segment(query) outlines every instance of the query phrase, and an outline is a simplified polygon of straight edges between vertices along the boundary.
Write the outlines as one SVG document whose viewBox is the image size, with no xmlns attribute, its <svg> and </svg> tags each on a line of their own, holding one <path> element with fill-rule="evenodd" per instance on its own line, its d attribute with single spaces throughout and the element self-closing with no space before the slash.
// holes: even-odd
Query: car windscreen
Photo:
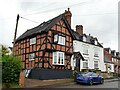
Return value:
<svg viewBox="0 0 120 90">
<path fill-rule="evenodd" d="M 80 75 L 85 76 L 89 76 L 93 74 L 90 72 L 86 72 L 88 73 L 83 73 Z"/>
</svg>

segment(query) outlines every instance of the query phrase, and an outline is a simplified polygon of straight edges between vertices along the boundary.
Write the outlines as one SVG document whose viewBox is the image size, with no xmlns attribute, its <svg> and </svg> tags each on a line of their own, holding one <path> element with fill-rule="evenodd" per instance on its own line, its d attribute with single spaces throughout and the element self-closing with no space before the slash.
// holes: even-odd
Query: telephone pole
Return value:
<svg viewBox="0 0 120 90">
<path fill-rule="evenodd" d="M 16 21 L 16 26 L 14 36 L 13 47 L 14 49 L 16 39 L 17 31 L 18 24 L 19 18 L 20 17 L 18 13 Z M 12 53 L 13 55 L 13 51 L 14 51 L 12 48 Z"/>
</svg>

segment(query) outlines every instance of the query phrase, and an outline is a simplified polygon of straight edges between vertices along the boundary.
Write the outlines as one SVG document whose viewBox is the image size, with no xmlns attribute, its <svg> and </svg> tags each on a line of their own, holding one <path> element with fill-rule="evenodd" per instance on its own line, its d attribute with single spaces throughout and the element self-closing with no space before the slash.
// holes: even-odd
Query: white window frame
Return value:
<svg viewBox="0 0 120 90">
<path fill-rule="evenodd" d="M 65 45 L 65 40 L 66 38 L 62 36 L 57 36 L 59 37 L 58 40 L 58 44 L 63 45 Z"/>
<path fill-rule="evenodd" d="M 84 61 L 83 61 L 83 68 L 88 68 L 88 60 Z M 84 66 L 85 65 L 86 63 L 86 66 Z"/>
<path fill-rule="evenodd" d="M 83 41 L 86 42 L 87 40 L 85 36 L 83 36 Z"/>
<path fill-rule="evenodd" d="M 88 56 L 89 53 L 88 47 L 89 48 L 87 45 L 83 45 L 83 54 L 87 54 Z"/>
<path fill-rule="evenodd" d="M 96 39 L 94 43 L 96 46 L 98 44 Z"/>
<path fill-rule="evenodd" d="M 53 60 L 52 64 L 55 65 L 64 65 L 64 52 L 53 52 Z M 63 62 L 61 58 L 59 63 L 59 56 L 60 54 L 63 59 Z M 55 61 L 55 55 L 54 57 L 55 53 L 57 55 L 56 58 L 56 64 Z"/>
<path fill-rule="evenodd" d="M 32 38 L 30 40 L 30 45 L 37 43 L 36 42 L 36 37 Z"/>
<path fill-rule="evenodd" d="M 99 68 L 99 62 L 98 61 L 94 61 L 94 69 Z M 97 66 L 98 67 L 95 66 L 96 64 Z M 98 63 L 95 63 L 96 62 Z"/>
<path fill-rule="evenodd" d="M 58 34 L 54 35 L 54 42 L 58 42 L 58 35 L 56 35 Z"/>
<path fill-rule="evenodd" d="M 94 48 L 94 57 L 99 57 L 99 49 L 98 48 Z"/>
<path fill-rule="evenodd" d="M 29 61 L 31 61 L 35 60 L 35 53 L 30 53 L 29 56 Z M 31 55 L 33 56 L 30 56 Z"/>
<path fill-rule="evenodd" d="M 109 64 L 108 66 L 109 70 L 112 70 L 112 66 Z"/>
</svg>

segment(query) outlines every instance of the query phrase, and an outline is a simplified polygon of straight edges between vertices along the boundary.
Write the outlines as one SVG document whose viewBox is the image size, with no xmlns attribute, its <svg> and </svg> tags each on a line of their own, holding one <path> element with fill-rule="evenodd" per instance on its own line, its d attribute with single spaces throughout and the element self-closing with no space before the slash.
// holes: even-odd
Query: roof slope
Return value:
<svg viewBox="0 0 120 90">
<path fill-rule="evenodd" d="M 76 31 L 72 30 L 75 40 L 81 41 L 84 42 L 83 40 L 83 36 L 87 37 L 86 38 L 86 42 L 84 43 L 88 43 L 94 45 L 95 45 L 94 42 L 96 39 L 98 41 L 97 38 L 95 38 L 92 36 L 84 34 L 80 34 Z M 99 41 L 97 46 L 102 47 L 104 47 L 99 43 Z"/>
<path fill-rule="evenodd" d="M 18 37 L 16 41 L 18 41 L 26 38 L 32 35 L 37 34 L 44 32 L 46 32 L 53 26 L 62 19 L 63 21 L 64 19 L 64 21 L 70 32 L 70 33 L 74 39 L 74 37 L 73 34 L 71 30 L 71 28 L 67 20 L 64 15 L 64 14 L 65 13 L 61 14 L 58 16 L 46 22 L 44 22 L 39 25 L 38 26 L 28 30 L 25 32 L 19 37 Z"/>
</svg>

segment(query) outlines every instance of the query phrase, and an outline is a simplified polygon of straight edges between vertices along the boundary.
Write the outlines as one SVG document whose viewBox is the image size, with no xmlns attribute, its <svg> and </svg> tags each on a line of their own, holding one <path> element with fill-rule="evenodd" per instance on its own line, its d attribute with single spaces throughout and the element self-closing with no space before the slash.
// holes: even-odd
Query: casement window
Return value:
<svg viewBox="0 0 120 90">
<path fill-rule="evenodd" d="M 30 41 L 30 45 L 37 43 L 36 42 L 36 38 L 31 38 Z"/>
<path fill-rule="evenodd" d="M 108 67 L 110 71 L 111 69 L 111 65 L 109 63 Z"/>
<path fill-rule="evenodd" d="M 54 35 L 54 43 L 57 43 L 61 45 L 65 45 L 65 37 L 57 35 Z"/>
<path fill-rule="evenodd" d="M 98 68 L 98 61 L 94 61 L 94 69 Z"/>
<path fill-rule="evenodd" d="M 88 46 L 87 45 L 83 45 L 83 54 L 89 55 L 87 54 L 89 54 L 88 51 Z"/>
<path fill-rule="evenodd" d="M 35 58 L 35 53 L 30 53 L 29 56 L 29 61 L 33 61 Z"/>
<path fill-rule="evenodd" d="M 53 64 L 56 65 L 64 65 L 64 52 L 53 52 Z"/>
<path fill-rule="evenodd" d="M 99 57 L 99 49 L 98 48 L 94 48 L 94 57 Z"/>
<path fill-rule="evenodd" d="M 58 44 L 65 45 L 65 37 L 61 36 L 59 36 Z"/>
<path fill-rule="evenodd" d="M 84 61 L 83 62 L 83 68 L 88 68 L 88 60 Z"/>
</svg>

